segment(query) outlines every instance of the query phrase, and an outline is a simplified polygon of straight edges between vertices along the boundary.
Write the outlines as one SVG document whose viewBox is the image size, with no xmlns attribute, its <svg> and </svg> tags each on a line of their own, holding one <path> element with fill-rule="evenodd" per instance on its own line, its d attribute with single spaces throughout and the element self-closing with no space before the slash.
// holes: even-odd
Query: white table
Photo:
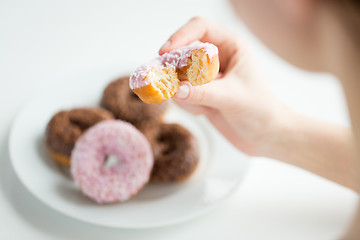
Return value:
<svg viewBox="0 0 360 240">
<path fill-rule="evenodd" d="M 259 61 L 259 70 L 263 72 L 276 95 L 295 110 L 322 119 L 342 124 L 349 124 L 343 96 L 336 80 L 329 76 L 306 73 L 293 68 L 274 56 L 251 35 L 235 17 L 226 1 L 220 0 L 199 0 L 172 1 L 168 0 L 98 1 L 24 1 L 0 1 L 0 195 L 0 239 L 88 239 L 262 239 L 336 239 L 346 228 L 356 207 L 357 196 L 354 192 L 299 169 L 266 158 L 253 158 L 245 179 L 234 194 L 213 211 L 191 221 L 170 227 L 145 230 L 130 230 L 102 228 L 71 219 L 45 206 L 31 195 L 19 181 L 15 175 L 10 162 L 7 149 L 7 141 L 9 129 L 17 111 L 36 94 L 54 85 L 54 77 L 89 71 L 94 68 L 119 65 L 126 61 L 135 66 L 155 56 L 157 49 L 167 38 L 174 31 L 194 15 L 203 15 L 225 26 L 248 40 Z"/>
</svg>

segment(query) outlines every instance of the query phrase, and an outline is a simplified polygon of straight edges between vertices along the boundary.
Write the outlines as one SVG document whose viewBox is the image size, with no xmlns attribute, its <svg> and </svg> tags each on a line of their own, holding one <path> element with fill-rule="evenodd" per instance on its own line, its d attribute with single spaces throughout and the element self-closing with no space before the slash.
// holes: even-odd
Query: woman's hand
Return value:
<svg viewBox="0 0 360 240">
<path fill-rule="evenodd" d="M 182 82 L 178 92 L 173 98 L 180 106 L 196 114 L 204 114 L 215 127 L 237 148 L 250 155 L 264 156 L 276 159 L 305 169 L 360 192 L 357 179 L 360 179 L 360 174 L 357 170 L 353 135 L 351 129 L 306 117 L 289 110 L 270 93 L 261 79 L 259 71 L 254 64 L 251 53 L 242 39 L 211 22 L 201 17 L 195 17 L 173 34 L 160 50 L 161 54 L 198 40 L 212 43 L 218 46 L 220 63 L 220 72 L 217 79 L 207 84 L 200 86 L 192 86 L 186 81 Z"/>
<path fill-rule="evenodd" d="M 195 17 L 186 24 L 170 37 L 168 41 L 162 47 L 159 52 L 161 54 L 191 43 L 197 40 L 204 42 L 209 42 L 214 44 L 219 48 L 220 71 L 217 79 L 203 86 L 191 86 L 189 82 L 183 81 L 178 92 L 173 99 L 182 107 L 196 114 L 204 114 L 211 122 L 231 143 L 244 152 L 251 155 L 264 155 L 279 125 L 279 120 L 283 121 L 288 116 L 289 112 L 281 103 L 271 95 L 258 75 L 259 70 L 254 65 L 249 51 L 245 43 L 237 36 L 217 25 L 201 17 Z"/>
</svg>

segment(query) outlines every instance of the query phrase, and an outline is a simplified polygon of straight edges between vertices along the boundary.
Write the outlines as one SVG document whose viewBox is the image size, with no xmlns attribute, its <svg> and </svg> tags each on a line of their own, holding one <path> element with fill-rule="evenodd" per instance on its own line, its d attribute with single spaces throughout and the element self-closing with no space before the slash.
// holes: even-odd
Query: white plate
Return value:
<svg viewBox="0 0 360 240">
<path fill-rule="evenodd" d="M 149 184 L 135 197 L 124 203 L 105 205 L 99 205 L 82 195 L 69 176 L 55 164 L 48 154 L 44 144 L 44 131 L 47 123 L 54 113 L 62 109 L 85 106 L 95 106 L 99 101 L 105 85 L 119 73 L 112 71 L 101 71 L 87 76 L 67 77 L 59 85 L 54 87 L 31 102 L 19 113 L 11 131 L 9 147 L 12 164 L 20 180 L 30 192 L 44 203 L 56 210 L 73 218 L 98 225 L 120 228 L 149 228 L 169 225 L 185 221 L 208 211 L 222 201 L 234 191 L 244 175 L 248 162 L 248 157 L 240 153 L 233 147 L 202 117 L 196 117 L 172 105 L 166 117 L 167 121 L 180 123 L 189 129 L 199 141 L 201 157 L 200 164 L 194 175 L 187 182 L 180 184 Z"/>
</svg>

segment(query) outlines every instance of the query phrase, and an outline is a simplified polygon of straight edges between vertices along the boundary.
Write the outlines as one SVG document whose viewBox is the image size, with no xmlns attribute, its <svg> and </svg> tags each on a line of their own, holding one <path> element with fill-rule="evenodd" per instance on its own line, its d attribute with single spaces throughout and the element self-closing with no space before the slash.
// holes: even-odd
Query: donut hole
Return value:
<svg viewBox="0 0 360 240">
<path fill-rule="evenodd" d="M 104 165 L 103 165 L 105 169 L 108 169 L 118 165 L 121 164 L 121 161 L 117 156 L 113 155 L 110 155 L 106 156 L 105 160 Z"/>
<path fill-rule="evenodd" d="M 168 144 L 164 149 L 163 148 L 162 154 L 166 156 L 166 155 L 170 155 L 175 149 L 176 148 Z"/>
<path fill-rule="evenodd" d="M 72 125 L 77 127 L 83 132 L 90 127 L 89 124 L 85 124 L 85 123 L 76 119 L 70 119 L 70 122 Z"/>
<path fill-rule="evenodd" d="M 73 109 L 68 112 L 68 116 L 70 124 L 75 127 L 79 129 L 83 132 L 92 126 L 101 121 L 107 120 L 114 119 L 112 113 L 104 109 L 97 107 L 93 107 L 95 108 L 81 108 Z"/>
<path fill-rule="evenodd" d="M 165 156 L 169 155 L 175 151 L 176 149 L 176 145 L 172 138 L 173 137 L 171 137 L 167 135 L 162 135 L 158 137 L 157 140 L 159 143 L 161 147 L 161 155 Z"/>
</svg>

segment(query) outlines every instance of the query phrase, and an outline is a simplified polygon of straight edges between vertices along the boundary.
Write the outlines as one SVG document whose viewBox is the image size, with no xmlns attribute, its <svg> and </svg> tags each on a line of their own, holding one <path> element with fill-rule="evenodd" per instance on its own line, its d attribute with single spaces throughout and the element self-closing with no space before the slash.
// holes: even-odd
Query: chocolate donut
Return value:
<svg viewBox="0 0 360 240">
<path fill-rule="evenodd" d="M 93 108 L 80 108 L 67 111 L 61 111 L 55 114 L 49 122 L 46 129 L 46 142 L 49 151 L 54 160 L 60 164 L 69 167 L 70 165 L 70 158 L 71 152 L 74 147 L 76 140 L 81 136 L 84 131 L 97 123 L 101 121 L 106 120 L 115 119 L 112 113 L 104 109 L 97 107 Z"/>
<path fill-rule="evenodd" d="M 150 131 L 155 129 L 162 117 L 167 107 L 167 103 L 153 104 L 150 105 L 142 102 L 140 98 L 133 93 L 129 86 L 129 76 L 125 76 L 118 79 L 112 82 L 105 88 L 101 101 L 101 106 L 108 110 L 114 114 L 115 118 L 127 121 L 135 125 L 138 129 L 146 134 L 144 131 L 145 130 L 150 133 L 150 132 L 154 133 L 156 131 Z"/>
<path fill-rule="evenodd" d="M 179 182 L 186 180 L 194 171 L 198 165 L 199 159 L 199 153 L 198 144 L 195 137 L 185 128 L 178 124 L 168 124 L 164 123 L 159 126 L 159 130 L 156 138 L 151 141 L 155 160 L 153 169 L 151 175 L 151 181 L 160 183 Z"/>
</svg>

